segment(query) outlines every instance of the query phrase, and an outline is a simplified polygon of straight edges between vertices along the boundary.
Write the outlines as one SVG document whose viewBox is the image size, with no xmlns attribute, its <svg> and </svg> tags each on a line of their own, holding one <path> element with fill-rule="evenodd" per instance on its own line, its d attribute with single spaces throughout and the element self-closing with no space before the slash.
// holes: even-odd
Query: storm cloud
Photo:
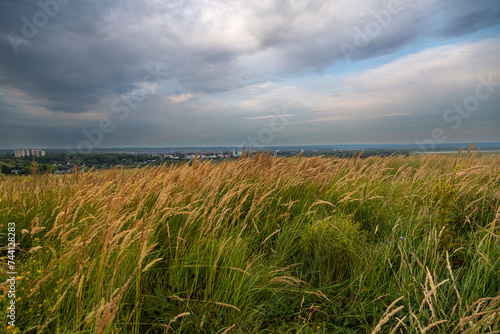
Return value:
<svg viewBox="0 0 500 334">
<path fill-rule="evenodd" d="M 99 128 L 101 120 L 109 120 L 113 125 L 99 144 L 105 146 L 155 145 L 162 146 L 197 145 L 236 145 L 268 125 L 273 108 L 279 107 L 289 118 L 285 128 L 274 136 L 273 144 L 323 144 L 373 142 L 409 143 L 428 137 L 435 127 L 448 127 L 448 141 L 500 141 L 499 99 L 500 87 L 495 86 L 489 97 L 455 129 L 442 118 L 446 110 L 474 92 L 480 76 L 500 82 L 498 54 L 500 50 L 500 4 L 494 0 L 465 1 L 441 0 L 335 1 L 256 1 L 228 0 L 116 1 L 41 0 L 37 1 L 0 1 L 0 147 L 30 146 L 53 147 L 74 146 L 85 137 L 83 132 Z"/>
</svg>

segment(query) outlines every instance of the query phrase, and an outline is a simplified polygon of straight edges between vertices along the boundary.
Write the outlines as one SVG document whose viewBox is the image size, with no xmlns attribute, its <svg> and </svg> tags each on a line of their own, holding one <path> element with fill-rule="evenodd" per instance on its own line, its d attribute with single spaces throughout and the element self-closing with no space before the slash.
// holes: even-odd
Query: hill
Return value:
<svg viewBox="0 0 500 334">
<path fill-rule="evenodd" d="M 4 166 L 5 166 L 9 168 L 14 168 L 15 166 L 11 164 L 10 164 L 0 161 L 0 171 L 3 165 Z"/>
</svg>

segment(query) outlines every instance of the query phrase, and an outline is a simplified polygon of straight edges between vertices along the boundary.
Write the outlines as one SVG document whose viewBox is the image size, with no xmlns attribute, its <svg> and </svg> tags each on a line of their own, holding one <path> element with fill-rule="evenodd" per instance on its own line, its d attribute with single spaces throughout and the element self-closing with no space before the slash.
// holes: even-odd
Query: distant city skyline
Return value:
<svg viewBox="0 0 500 334">
<path fill-rule="evenodd" d="M 44 150 L 40 149 L 26 149 L 23 147 L 19 147 L 21 148 L 17 148 L 14 150 L 16 158 L 28 156 L 38 157 L 39 156 L 43 156 L 47 153 Z"/>
<path fill-rule="evenodd" d="M 75 1 L 45 0 L 38 2 L 22 1 L 0 2 L 0 149 L 14 149 L 19 147 L 66 148 L 82 152 L 91 152 L 104 147 L 149 147 L 212 146 L 243 147 L 352 144 L 413 144 L 428 148 L 444 143 L 500 142 L 500 2 L 493 0 L 465 1 L 409 0 L 330 2 L 316 0 L 297 2 L 283 0 L 246 2 L 242 0 L 159 1 L 104 0 Z"/>
</svg>

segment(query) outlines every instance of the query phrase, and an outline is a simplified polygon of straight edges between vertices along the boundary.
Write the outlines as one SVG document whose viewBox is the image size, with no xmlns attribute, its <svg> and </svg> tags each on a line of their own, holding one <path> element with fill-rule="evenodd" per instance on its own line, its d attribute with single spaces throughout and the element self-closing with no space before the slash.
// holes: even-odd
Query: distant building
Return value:
<svg viewBox="0 0 500 334">
<path fill-rule="evenodd" d="M 243 152 L 241 151 L 243 150 L 239 150 L 236 154 L 236 150 L 237 149 L 233 148 L 233 157 L 237 157 L 241 156 Z"/>
<path fill-rule="evenodd" d="M 26 149 L 22 147 L 15 149 L 15 157 L 17 158 L 26 157 L 31 155 L 35 157 L 42 156 L 46 155 L 46 152 L 44 150 L 38 149 L 32 149 L 30 152 L 30 149 Z"/>
<path fill-rule="evenodd" d="M 21 148 L 16 148 L 14 151 L 14 153 L 17 159 L 18 158 L 24 157 L 24 147 L 19 147 Z"/>
<path fill-rule="evenodd" d="M 26 154 L 26 150 L 22 147 L 20 148 L 15 149 L 15 157 L 17 158 L 24 157 Z M 28 151 L 28 156 L 29 154 L 29 149 Z"/>
<path fill-rule="evenodd" d="M 44 150 L 37 149 L 33 149 L 31 152 L 34 157 L 45 156 L 45 154 L 46 154 Z"/>
</svg>

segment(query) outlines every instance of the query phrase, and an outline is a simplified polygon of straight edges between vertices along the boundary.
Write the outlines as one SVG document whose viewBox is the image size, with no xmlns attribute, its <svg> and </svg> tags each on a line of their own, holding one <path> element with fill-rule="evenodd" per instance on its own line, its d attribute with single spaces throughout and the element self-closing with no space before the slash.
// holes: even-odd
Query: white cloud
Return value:
<svg viewBox="0 0 500 334">
<path fill-rule="evenodd" d="M 403 113 L 394 113 L 392 114 L 388 114 L 380 115 L 370 116 L 369 118 L 373 119 L 374 118 L 392 117 L 405 116 L 407 116 L 411 114 Z"/>
<path fill-rule="evenodd" d="M 267 119 L 274 118 L 277 116 L 273 114 L 273 115 L 258 116 L 254 117 L 245 117 L 244 119 L 248 120 L 252 120 Z M 296 116 L 295 114 L 280 114 L 280 117 L 287 117 Z"/>
<path fill-rule="evenodd" d="M 178 103 L 186 101 L 192 98 L 193 96 L 193 94 L 189 93 L 183 93 L 185 94 L 175 95 L 170 95 L 169 98 L 172 102 Z"/>
<path fill-rule="evenodd" d="M 380 117 L 384 115 L 406 114 L 433 114 L 440 117 L 448 106 L 461 102 L 469 94 L 473 94 L 481 76 L 485 77 L 492 75 L 494 81 L 500 81 L 500 68 L 498 64 L 497 56 L 500 52 L 500 37 L 477 42 L 463 43 L 431 48 L 397 59 L 390 63 L 366 71 L 358 75 L 350 76 L 345 79 L 343 87 L 344 93 L 339 96 L 328 97 L 320 96 L 321 102 L 314 107 L 319 108 L 337 107 L 332 113 L 345 119 L 360 119 Z"/>
</svg>

